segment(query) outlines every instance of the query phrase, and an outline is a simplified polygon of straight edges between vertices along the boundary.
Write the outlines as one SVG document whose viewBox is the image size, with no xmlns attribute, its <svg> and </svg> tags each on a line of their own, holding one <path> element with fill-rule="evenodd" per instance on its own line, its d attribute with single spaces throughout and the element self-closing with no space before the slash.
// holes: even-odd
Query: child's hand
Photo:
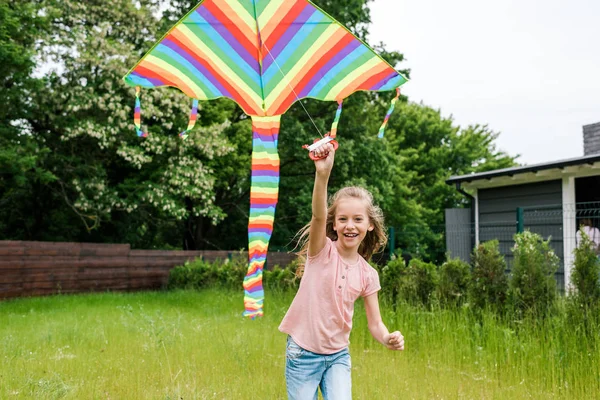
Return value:
<svg viewBox="0 0 600 400">
<path fill-rule="evenodd" d="M 400 332 L 399 331 L 395 331 L 395 332 L 389 334 L 385 336 L 384 337 L 384 342 L 386 347 L 391 350 L 400 350 L 400 351 L 404 350 L 404 338 Z"/>
<path fill-rule="evenodd" d="M 331 171 L 333 166 L 335 154 L 335 150 L 332 144 L 328 143 L 320 146 L 312 152 L 318 157 L 322 157 L 326 156 L 326 158 L 314 161 L 317 173 L 325 173 L 329 174 Z"/>
</svg>

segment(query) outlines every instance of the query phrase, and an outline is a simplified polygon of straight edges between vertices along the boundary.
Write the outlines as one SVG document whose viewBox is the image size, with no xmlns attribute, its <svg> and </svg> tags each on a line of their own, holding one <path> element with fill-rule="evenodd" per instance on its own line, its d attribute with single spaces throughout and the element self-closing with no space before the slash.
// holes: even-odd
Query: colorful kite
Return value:
<svg viewBox="0 0 600 400">
<path fill-rule="evenodd" d="M 253 318 L 263 315 L 263 300 L 262 273 L 273 228 L 275 210 L 278 197 L 279 163 L 277 148 L 280 118 L 293 103 L 303 98 L 311 98 L 339 103 L 332 131 L 320 143 L 335 139 L 343 99 L 357 91 L 385 91 L 397 89 L 407 80 L 346 28 L 308 0 L 204 0 L 180 20 L 129 72 L 123 79 L 130 85 L 136 87 L 135 127 L 139 137 L 148 135 L 141 130 L 139 87 L 150 88 L 164 86 L 174 86 L 194 100 L 188 128 L 180 135 L 185 138 L 196 122 L 197 101 L 227 97 L 235 101 L 252 120 L 253 140 L 251 193 L 248 233 L 249 243 L 249 268 L 243 284 L 245 292 L 245 316 Z"/>
</svg>

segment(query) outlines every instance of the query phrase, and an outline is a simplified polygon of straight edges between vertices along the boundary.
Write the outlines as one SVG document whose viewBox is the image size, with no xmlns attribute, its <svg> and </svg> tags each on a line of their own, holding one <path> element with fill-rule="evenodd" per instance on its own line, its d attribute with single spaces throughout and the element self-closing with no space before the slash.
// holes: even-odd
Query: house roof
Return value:
<svg viewBox="0 0 600 400">
<path fill-rule="evenodd" d="M 532 181 L 539 181 L 557 179 L 566 174 L 576 175 L 580 172 L 587 176 L 592 175 L 600 175 L 600 154 L 586 156 L 531 165 L 521 166 L 495 170 L 458 176 L 452 176 L 446 180 L 446 184 L 460 184 L 464 183 L 473 188 L 481 187 L 504 186 L 512 185 Z"/>
</svg>

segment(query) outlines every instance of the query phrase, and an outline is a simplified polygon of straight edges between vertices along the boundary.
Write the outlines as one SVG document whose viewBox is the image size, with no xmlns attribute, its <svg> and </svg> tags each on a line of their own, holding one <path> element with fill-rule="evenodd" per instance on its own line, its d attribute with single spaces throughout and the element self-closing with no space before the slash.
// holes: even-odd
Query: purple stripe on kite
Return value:
<svg viewBox="0 0 600 400">
<path fill-rule="evenodd" d="M 368 89 L 374 91 L 378 90 L 382 87 L 388 82 L 392 79 L 399 75 L 398 74 L 396 71 L 392 71 L 391 73 L 375 85 Z"/>
<path fill-rule="evenodd" d="M 268 256 L 264 255 L 263 256 L 251 257 L 250 258 L 248 261 L 249 264 L 256 263 L 262 263 L 266 261 Z"/>
<path fill-rule="evenodd" d="M 272 143 L 278 141 L 278 134 L 268 135 L 270 134 L 262 134 L 255 132 L 253 132 L 253 140 L 259 140 L 263 142 L 268 142 Z"/>
<path fill-rule="evenodd" d="M 167 38 L 163 40 L 162 45 L 164 45 L 172 50 L 192 64 L 207 80 L 219 90 L 221 94 L 229 97 L 233 97 L 229 91 L 222 85 L 218 78 L 213 75 L 207 68 L 198 61 L 184 49 L 180 47 L 174 42 Z M 197 74 L 194 74 L 194 77 L 197 77 Z"/>
<path fill-rule="evenodd" d="M 161 79 L 149 77 L 143 75 L 136 70 L 131 73 L 131 75 L 134 75 L 143 79 L 145 79 L 152 83 L 155 86 L 162 86 L 166 84 L 161 80 Z"/>
<path fill-rule="evenodd" d="M 266 234 L 271 235 L 273 231 L 273 229 L 259 228 L 249 228 L 248 231 L 249 235 L 258 233 L 262 234 Z"/>
<path fill-rule="evenodd" d="M 302 90 L 299 95 L 299 99 L 300 98 L 306 97 L 328 72 L 336 66 L 341 61 L 355 50 L 362 45 L 359 40 L 353 40 L 320 69 L 317 74 L 314 75 L 306 86 Z"/>
<path fill-rule="evenodd" d="M 312 15 L 318 11 L 308 3 L 296 19 L 292 22 L 290 24 L 288 28 L 285 32 L 278 40 L 274 47 L 269 49 L 271 55 L 267 53 L 264 57 L 263 66 L 264 71 L 268 70 L 273 63 L 273 58 L 277 59 L 281 53 L 290 42 L 295 35 L 303 28 Z"/>
<path fill-rule="evenodd" d="M 249 293 L 253 293 L 261 291 L 263 291 L 263 286 L 261 285 L 259 285 L 254 288 L 252 288 L 249 290 L 245 290 L 245 292 Z M 262 268 L 261 269 L 262 271 Z"/>
<path fill-rule="evenodd" d="M 252 177 L 279 177 L 279 172 L 262 170 L 258 170 L 256 171 L 252 171 Z"/>
<path fill-rule="evenodd" d="M 260 74 L 259 64 L 251 54 L 247 51 L 245 47 L 241 45 L 237 38 L 226 28 L 224 24 L 215 17 L 204 7 L 199 7 L 195 10 L 201 17 L 207 21 L 210 25 L 234 50 L 257 74 Z"/>
</svg>

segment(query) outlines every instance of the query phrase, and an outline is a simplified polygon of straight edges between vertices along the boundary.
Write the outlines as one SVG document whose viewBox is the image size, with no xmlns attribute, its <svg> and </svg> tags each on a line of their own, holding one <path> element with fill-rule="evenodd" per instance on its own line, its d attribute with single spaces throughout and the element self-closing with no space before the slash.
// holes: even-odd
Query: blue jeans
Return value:
<svg viewBox="0 0 600 400">
<path fill-rule="evenodd" d="M 347 348 L 330 355 L 316 354 L 302 348 L 288 335 L 286 355 L 286 367 L 285 371 L 287 390 L 289 400 L 317 400 L 318 391 L 320 387 L 324 400 L 348 400 L 352 399 L 351 388 L 351 359 Z"/>
</svg>

